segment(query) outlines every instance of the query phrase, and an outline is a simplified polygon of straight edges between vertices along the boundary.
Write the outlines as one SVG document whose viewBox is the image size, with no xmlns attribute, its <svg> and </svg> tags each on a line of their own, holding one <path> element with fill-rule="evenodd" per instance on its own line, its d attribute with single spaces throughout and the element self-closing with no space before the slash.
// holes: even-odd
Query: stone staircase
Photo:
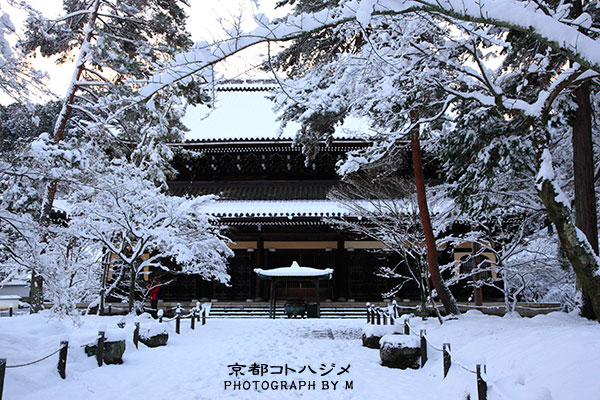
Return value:
<svg viewBox="0 0 600 400">
<path fill-rule="evenodd" d="M 252 303 L 240 304 L 215 302 L 211 306 L 210 317 L 215 318 L 269 318 L 269 303 Z M 366 319 L 366 307 L 360 303 L 321 303 L 320 312 L 321 318 L 340 319 Z M 287 318 L 284 309 L 284 302 L 278 303 L 276 309 L 276 318 Z"/>
</svg>

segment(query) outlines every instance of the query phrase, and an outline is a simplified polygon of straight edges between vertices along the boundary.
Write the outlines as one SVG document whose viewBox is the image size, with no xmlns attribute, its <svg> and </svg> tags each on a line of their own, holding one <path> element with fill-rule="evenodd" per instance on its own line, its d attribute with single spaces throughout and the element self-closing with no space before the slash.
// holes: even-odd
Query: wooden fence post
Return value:
<svg viewBox="0 0 600 400">
<path fill-rule="evenodd" d="M 481 400 L 487 400 L 487 382 L 482 378 L 481 373 L 481 365 L 477 364 L 476 366 L 477 380 L 477 385 L 478 399 Z M 484 364 L 483 369 L 485 373 L 486 371 L 486 367 Z"/>
<path fill-rule="evenodd" d="M 444 378 L 446 377 L 448 373 L 451 366 L 451 358 L 450 353 L 451 347 L 449 343 L 443 343 L 442 347 L 443 351 L 443 358 Z"/>
<path fill-rule="evenodd" d="M 190 324 L 191 330 L 194 330 L 195 328 L 195 322 L 196 318 L 195 311 L 196 310 L 192 309 L 191 314 L 191 326 Z"/>
<path fill-rule="evenodd" d="M 2 399 L 3 389 L 5 375 L 6 363 L 6 359 L 0 359 L 0 400 Z"/>
<path fill-rule="evenodd" d="M 112 314 L 112 306 L 110 303 L 108 306 L 108 315 L 111 316 Z"/>
<path fill-rule="evenodd" d="M 387 325 L 387 313 L 384 311 L 382 311 L 383 323 L 383 325 Z"/>
<path fill-rule="evenodd" d="M 197 322 L 200 322 L 200 309 L 201 305 L 200 302 L 196 302 L 196 310 Z"/>
<path fill-rule="evenodd" d="M 162 323 L 163 321 L 164 311 L 163 309 L 160 309 L 157 311 L 157 315 L 159 319 L 159 323 Z"/>
<path fill-rule="evenodd" d="M 407 319 L 405 319 L 404 322 L 404 334 L 409 335 L 410 333 L 410 329 L 409 324 Z"/>
<path fill-rule="evenodd" d="M 427 349 L 426 334 L 426 330 L 421 328 L 420 332 L 421 350 L 421 367 L 423 367 L 427 361 Z"/>
<path fill-rule="evenodd" d="M 13 306 L 13 304 L 10 304 L 9 309 L 9 317 L 13 317 L 14 313 Z"/>
<path fill-rule="evenodd" d="M 206 323 L 206 310 L 207 309 L 203 308 L 202 313 L 202 325 L 205 325 Z"/>
<path fill-rule="evenodd" d="M 136 349 L 138 349 L 139 337 L 140 326 L 140 322 L 135 322 L 135 328 L 133 334 L 133 340 L 134 344 L 136 347 Z"/>
<path fill-rule="evenodd" d="M 379 308 L 378 306 L 376 310 L 377 316 L 377 325 L 381 325 L 381 313 Z"/>
<path fill-rule="evenodd" d="M 176 316 L 176 333 L 179 334 L 180 334 L 180 316 L 179 312 Z"/>
<path fill-rule="evenodd" d="M 60 375 L 62 379 L 66 379 L 66 367 L 67 357 L 68 345 L 68 341 L 61 341 L 61 348 L 59 354 L 59 358 L 57 367 L 59 375 Z"/>
<path fill-rule="evenodd" d="M 103 362 L 103 355 L 105 336 L 105 332 L 101 331 L 99 331 L 99 337 L 97 343 L 97 354 L 96 354 L 98 366 L 102 366 Z"/>
</svg>

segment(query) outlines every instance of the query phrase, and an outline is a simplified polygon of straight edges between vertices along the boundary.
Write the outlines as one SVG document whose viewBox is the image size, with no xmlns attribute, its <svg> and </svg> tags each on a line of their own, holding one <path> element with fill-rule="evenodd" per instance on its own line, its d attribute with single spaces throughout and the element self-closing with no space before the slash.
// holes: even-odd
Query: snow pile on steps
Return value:
<svg viewBox="0 0 600 400">
<path fill-rule="evenodd" d="M 68 339 L 70 344 L 65 381 L 56 372 L 57 355 L 29 367 L 7 369 L 3 399 L 19 400 L 64 398 L 93 400 L 140 399 L 249 399 L 270 400 L 292 398 L 321 399 L 365 399 L 392 400 L 402 399 L 436 400 L 477 398 L 474 375 L 453 364 L 446 379 L 443 379 L 442 354 L 429 347 L 427 364 L 419 370 L 400 370 L 381 367 L 379 351 L 362 347 L 359 339 L 365 320 L 324 320 L 212 319 L 193 331 L 184 323 L 180 335 L 171 334 L 167 346 L 151 349 L 141 346 L 137 351 L 132 342 L 134 319 L 127 315 L 125 329 L 115 328 L 122 316 L 103 317 L 93 316 L 81 317 L 78 327 L 67 321 L 47 320 L 45 311 L 42 315 L 29 315 L 0 319 L 0 358 L 6 358 L 9 365 L 35 360 L 58 349 L 61 340 Z M 443 342 L 451 342 L 453 358 L 472 369 L 476 364 L 487 364 L 488 400 L 589 400 L 598 398 L 600 383 L 597 377 L 600 354 L 600 324 L 560 312 L 528 318 L 487 316 L 470 310 L 457 320 L 448 320 L 441 326 L 434 318 L 424 321 L 414 317 L 409 321 L 415 332 L 426 328 L 428 340 L 440 348 Z M 274 381 L 304 379 L 317 381 L 317 388 L 323 380 L 353 380 L 353 390 L 321 391 L 224 391 L 224 381 L 232 379 L 228 365 L 236 363 L 245 364 L 287 365 L 298 370 L 307 364 L 317 371 L 320 365 L 350 366 L 348 374 L 323 377 L 306 371 L 302 374 L 254 376 L 248 373 L 239 379 Z M 125 332 L 128 342 L 122 365 L 98 367 L 94 358 L 88 358 L 80 346 L 97 335 L 98 327 L 105 324 L 108 331 Z M 331 329 L 334 339 L 316 335 L 314 331 Z M 174 321 L 165 324 L 173 328 Z"/>
</svg>

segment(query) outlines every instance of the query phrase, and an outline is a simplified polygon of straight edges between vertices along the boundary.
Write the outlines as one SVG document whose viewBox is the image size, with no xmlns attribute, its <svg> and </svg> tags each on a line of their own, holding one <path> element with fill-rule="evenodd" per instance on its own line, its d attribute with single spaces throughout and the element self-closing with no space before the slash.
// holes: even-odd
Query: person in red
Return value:
<svg viewBox="0 0 600 400">
<path fill-rule="evenodd" d="M 147 286 L 148 290 L 149 290 L 148 295 L 148 299 L 150 300 L 152 312 L 151 312 L 155 319 L 157 315 L 158 305 L 158 296 L 160 289 L 160 282 L 158 278 L 154 278 L 153 282 Z"/>
</svg>

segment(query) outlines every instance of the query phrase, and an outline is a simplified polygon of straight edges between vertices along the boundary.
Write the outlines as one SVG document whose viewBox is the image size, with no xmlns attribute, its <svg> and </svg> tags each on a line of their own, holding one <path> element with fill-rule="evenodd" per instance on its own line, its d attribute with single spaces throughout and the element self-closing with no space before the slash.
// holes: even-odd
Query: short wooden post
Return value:
<svg viewBox="0 0 600 400">
<path fill-rule="evenodd" d="M 451 358 L 450 353 L 451 347 L 449 343 L 443 343 L 442 347 L 443 351 L 443 359 L 444 377 L 444 379 L 447 375 L 451 366 Z"/>
<path fill-rule="evenodd" d="M 420 330 L 421 350 L 421 367 L 423 367 L 427 361 L 427 347 L 426 336 L 426 332 L 425 328 Z"/>
<path fill-rule="evenodd" d="M 5 375 L 6 365 L 6 359 L 0 359 L 0 400 L 2 399 L 3 389 Z"/>
<path fill-rule="evenodd" d="M 202 325 L 205 325 L 206 323 L 206 310 L 207 309 L 203 308 L 202 313 Z"/>
<path fill-rule="evenodd" d="M 410 333 L 410 327 L 407 319 L 405 319 L 404 322 L 404 334 L 409 335 Z"/>
<path fill-rule="evenodd" d="M 383 325 L 387 325 L 387 313 L 383 311 L 382 310 L 383 324 Z"/>
<path fill-rule="evenodd" d="M 103 355 L 105 336 L 105 332 L 101 331 L 100 330 L 98 334 L 99 336 L 97 343 L 97 353 L 96 355 L 98 366 L 102 366 L 103 362 Z"/>
<path fill-rule="evenodd" d="M 398 301 L 394 300 L 392 302 L 393 309 L 393 313 L 394 319 L 398 318 L 399 314 L 398 316 L 397 306 L 397 302 Z"/>
<path fill-rule="evenodd" d="M 477 385 L 478 399 L 481 400 L 487 400 L 487 382 L 482 378 L 481 373 L 481 365 L 477 364 L 476 366 L 477 380 Z M 486 367 L 484 364 L 483 369 L 485 373 L 486 371 Z"/>
<path fill-rule="evenodd" d="M 162 323 L 163 321 L 164 311 L 163 309 L 160 309 L 157 311 L 157 315 L 159 319 L 159 323 Z"/>
<path fill-rule="evenodd" d="M 193 330 L 195 329 L 195 324 L 196 318 L 195 311 L 196 310 L 192 309 L 191 314 L 191 323 L 190 327 L 192 331 Z"/>
<path fill-rule="evenodd" d="M 197 322 L 200 322 L 200 310 L 201 306 L 200 302 L 196 302 L 196 310 Z"/>
<path fill-rule="evenodd" d="M 371 316 L 370 308 L 369 310 L 368 306 L 366 311 L 367 313 L 367 324 L 371 323 L 370 322 Z"/>
<path fill-rule="evenodd" d="M 108 306 L 108 315 L 111 316 L 112 314 L 112 306 L 110 303 Z"/>
<path fill-rule="evenodd" d="M 136 347 L 137 350 L 138 348 L 139 338 L 140 324 L 139 322 L 135 322 L 135 328 L 133 334 L 133 340 L 134 344 Z"/>
<path fill-rule="evenodd" d="M 179 334 L 180 334 L 180 316 L 179 312 L 176 316 L 176 333 Z"/>
<path fill-rule="evenodd" d="M 13 317 L 14 313 L 13 306 L 13 304 L 10 304 L 9 309 L 9 317 Z"/>
<path fill-rule="evenodd" d="M 68 341 L 61 341 L 61 348 L 59 354 L 59 358 L 57 368 L 59 374 L 62 379 L 66 379 L 66 367 L 67 357 L 68 345 Z"/>
<path fill-rule="evenodd" d="M 379 308 L 376 309 L 377 317 L 377 325 L 381 325 L 381 313 Z"/>
</svg>

